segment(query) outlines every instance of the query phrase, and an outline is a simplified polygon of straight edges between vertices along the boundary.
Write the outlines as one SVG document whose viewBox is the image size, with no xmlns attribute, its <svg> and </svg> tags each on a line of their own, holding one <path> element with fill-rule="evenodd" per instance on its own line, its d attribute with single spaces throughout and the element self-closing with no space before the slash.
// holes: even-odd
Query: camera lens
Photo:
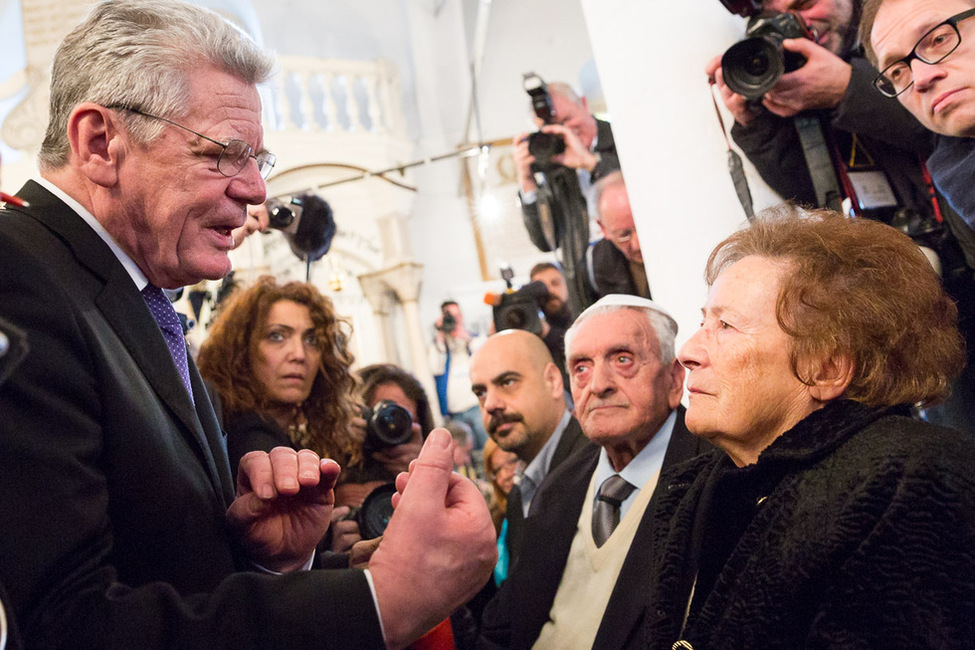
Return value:
<svg viewBox="0 0 975 650">
<path fill-rule="evenodd" d="M 392 497 L 396 490 L 394 484 L 390 483 L 376 488 L 366 497 L 357 513 L 356 518 L 363 539 L 373 539 L 383 534 L 393 514 Z"/>
<path fill-rule="evenodd" d="M 785 67 L 780 40 L 763 37 L 755 37 L 746 39 L 729 48 L 722 58 L 722 69 L 725 82 L 731 90 L 751 100 L 759 99 L 774 86 L 782 75 Z"/>
<path fill-rule="evenodd" d="M 410 441 L 413 435 L 412 428 L 412 416 L 406 409 L 389 400 L 382 400 L 364 415 L 367 422 L 367 435 L 364 447 L 369 450 L 374 450 L 397 446 Z"/>
<path fill-rule="evenodd" d="M 269 212 L 269 227 L 275 229 L 282 230 L 287 228 L 293 223 L 295 216 L 293 211 L 287 207 L 282 205 L 272 208 Z"/>
</svg>

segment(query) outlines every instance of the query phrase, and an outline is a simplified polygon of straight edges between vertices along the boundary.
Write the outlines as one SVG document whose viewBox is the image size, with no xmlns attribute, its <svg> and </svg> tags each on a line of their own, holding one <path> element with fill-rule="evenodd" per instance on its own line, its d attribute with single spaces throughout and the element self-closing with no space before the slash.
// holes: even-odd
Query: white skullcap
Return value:
<svg viewBox="0 0 975 650">
<path fill-rule="evenodd" d="M 677 323 L 671 314 L 657 303 L 652 300 L 636 296 L 625 294 L 608 294 L 600 299 L 585 310 L 580 315 L 576 320 L 581 321 L 593 312 L 608 307 L 633 307 L 643 309 L 648 309 L 657 312 L 668 319 L 676 332 L 678 328 Z"/>
</svg>

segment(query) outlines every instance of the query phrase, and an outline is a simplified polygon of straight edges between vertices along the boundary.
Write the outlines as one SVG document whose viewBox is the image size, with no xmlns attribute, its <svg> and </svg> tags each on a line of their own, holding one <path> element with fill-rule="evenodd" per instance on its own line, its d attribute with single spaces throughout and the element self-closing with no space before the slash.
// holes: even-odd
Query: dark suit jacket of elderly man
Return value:
<svg viewBox="0 0 975 650">
<path fill-rule="evenodd" d="M 591 444 L 586 450 L 574 455 L 547 476 L 533 502 L 531 514 L 526 524 L 521 555 L 495 599 L 489 604 L 484 614 L 479 649 L 498 648 L 531 648 L 546 622 L 559 586 L 592 476 L 596 469 L 600 447 Z M 650 559 L 646 552 L 651 530 L 648 506 L 623 564 L 594 641 L 593 647 L 609 650 L 624 646 L 627 639 L 639 631 L 646 599 L 645 595 Z M 679 405 L 677 417 L 662 465 L 662 471 L 712 449 L 710 444 L 688 432 L 684 423 L 684 408 Z"/>
<path fill-rule="evenodd" d="M 189 362 L 195 405 L 189 399 L 163 338 L 134 282 L 104 241 L 70 208 L 37 183 L 28 183 L 19 194 L 32 206 L 0 211 L 0 314 L 27 332 L 31 351 L 15 374 L 0 389 L 0 580 L 6 587 L 26 647 L 206 648 L 271 644 L 287 647 L 378 647 L 383 641 L 367 581 L 360 571 L 310 571 L 279 578 L 254 572 L 226 529 L 225 514 L 234 492 L 222 434 L 196 366 Z"/>
</svg>

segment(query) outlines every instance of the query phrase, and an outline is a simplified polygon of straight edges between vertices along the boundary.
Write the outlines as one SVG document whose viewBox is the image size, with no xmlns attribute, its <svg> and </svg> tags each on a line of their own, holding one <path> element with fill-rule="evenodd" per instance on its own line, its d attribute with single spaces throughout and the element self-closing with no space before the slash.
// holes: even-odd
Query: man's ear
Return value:
<svg viewBox="0 0 975 650">
<path fill-rule="evenodd" d="M 810 362 L 809 367 L 810 372 L 806 379 L 809 384 L 809 394 L 818 401 L 827 402 L 838 398 L 843 395 L 851 382 L 854 371 L 854 363 L 850 357 L 843 355 L 835 355 L 823 360 Z"/>
<path fill-rule="evenodd" d="M 82 103 L 74 108 L 68 119 L 68 137 L 71 149 L 71 154 L 82 174 L 95 184 L 105 187 L 114 186 L 118 180 L 118 164 L 122 149 L 123 132 L 118 128 L 117 119 L 110 109 L 91 103 Z"/>
<path fill-rule="evenodd" d="M 557 366 L 554 362 L 548 362 L 543 372 L 543 376 L 546 383 L 549 387 L 550 391 L 553 396 L 563 396 L 565 388 L 562 375 Z"/>
</svg>

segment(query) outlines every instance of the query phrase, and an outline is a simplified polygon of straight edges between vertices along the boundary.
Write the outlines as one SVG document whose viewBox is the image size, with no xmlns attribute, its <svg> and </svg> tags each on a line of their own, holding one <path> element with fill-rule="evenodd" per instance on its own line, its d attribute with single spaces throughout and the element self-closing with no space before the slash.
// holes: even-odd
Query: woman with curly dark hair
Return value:
<svg viewBox="0 0 975 650">
<path fill-rule="evenodd" d="M 354 395 L 356 381 L 350 367 L 354 359 L 348 348 L 350 333 L 348 323 L 336 314 L 331 301 L 310 284 L 297 282 L 278 285 L 273 277 L 263 276 L 252 287 L 233 293 L 220 312 L 200 350 L 197 361 L 202 375 L 216 390 L 222 403 L 229 455 L 234 472 L 242 455 L 254 450 L 268 451 L 277 446 L 311 449 L 323 457 L 332 458 L 344 467 L 361 463 L 361 435 L 353 429 L 353 418 L 358 416 Z"/>
</svg>

